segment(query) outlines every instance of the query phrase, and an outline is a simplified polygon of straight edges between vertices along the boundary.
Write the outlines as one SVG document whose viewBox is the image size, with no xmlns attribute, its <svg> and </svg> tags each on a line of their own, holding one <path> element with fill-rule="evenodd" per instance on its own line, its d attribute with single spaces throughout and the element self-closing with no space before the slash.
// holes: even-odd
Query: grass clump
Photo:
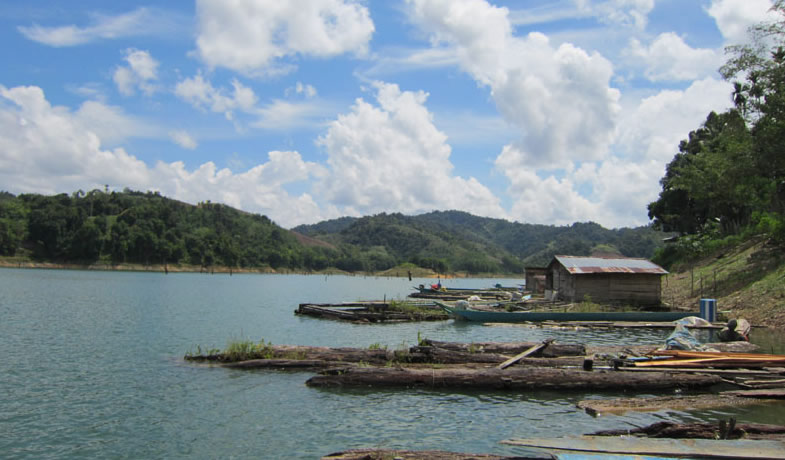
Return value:
<svg viewBox="0 0 785 460">
<path fill-rule="evenodd" d="M 274 349 L 270 341 L 266 343 L 263 339 L 258 342 L 254 342 L 246 339 L 244 340 L 234 340 L 229 342 L 226 348 L 222 353 L 226 361 L 233 362 L 254 359 L 272 359 L 274 356 Z"/>
</svg>

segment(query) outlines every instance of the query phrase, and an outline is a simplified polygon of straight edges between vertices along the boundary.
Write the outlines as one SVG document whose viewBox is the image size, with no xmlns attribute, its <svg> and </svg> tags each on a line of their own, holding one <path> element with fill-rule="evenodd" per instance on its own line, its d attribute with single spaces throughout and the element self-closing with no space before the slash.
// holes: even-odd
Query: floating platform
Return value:
<svg viewBox="0 0 785 460">
<path fill-rule="evenodd" d="M 333 304 L 303 303 L 295 310 L 295 314 L 320 318 L 355 322 L 372 323 L 395 322 L 435 321 L 448 320 L 448 315 L 432 302 L 413 302 L 393 303 L 381 301 L 368 301 L 366 302 L 352 302 Z"/>
</svg>

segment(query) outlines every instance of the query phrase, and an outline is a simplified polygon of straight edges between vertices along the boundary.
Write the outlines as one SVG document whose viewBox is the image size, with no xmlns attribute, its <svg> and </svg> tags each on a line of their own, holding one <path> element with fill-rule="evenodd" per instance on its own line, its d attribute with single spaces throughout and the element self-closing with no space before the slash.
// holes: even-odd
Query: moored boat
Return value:
<svg viewBox="0 0 785 460">
<path fill-rule="evenodd" d="M 666 322 L 675 321 L 690 316 L 697 316 L 697 312 L 682 312 L 668 311 L 662 312 L 640 311 L 608 312 L 564 312 L 542 311 L 490 311 L 458 308 L 439 302 L 434 302 L 449 314 L 457 318 L 472 322 L 495 323 L 537 322 L 550 321 L 608 321 L 641 322 Z"/>
</svg>

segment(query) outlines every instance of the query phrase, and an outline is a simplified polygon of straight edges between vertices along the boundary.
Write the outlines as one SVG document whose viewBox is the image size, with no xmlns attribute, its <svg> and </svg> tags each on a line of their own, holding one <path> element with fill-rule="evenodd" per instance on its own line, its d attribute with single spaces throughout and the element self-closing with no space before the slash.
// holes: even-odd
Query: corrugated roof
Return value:
<svg viewBox="0 0 785 460">
<path fill-rule="evenodd" d="M 625 258 L 588 257 L 574 256 L 567 256 L 559 255 L 554 258 L 572 274 L 611 273 L 635 273 L 656 274 L 661 275 L 669 273 L 661 267 L 645 259 Z"/>
</svg>

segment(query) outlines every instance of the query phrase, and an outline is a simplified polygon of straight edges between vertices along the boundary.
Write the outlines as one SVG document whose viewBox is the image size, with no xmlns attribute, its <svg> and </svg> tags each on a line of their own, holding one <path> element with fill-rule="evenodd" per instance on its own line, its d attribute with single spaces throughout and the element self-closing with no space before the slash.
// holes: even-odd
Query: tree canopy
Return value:
<svg viewBox="0 0 785 460">
<path fill-rule="evenodd" d="M 703 124 L 679 144 L 677 154 L 667 166 L 659 198 L 648 206 L 649 215 L 658 229 L 678 232 L 685 235 L 716 231 L 723 235 L 734 235 L 753 228 L 765 231 L 781 241 L 785 236 L 783 213 L 785 209 L 785 156 L 782 149 L 785 141 L 785 0 L 776 0 L 772 9 L 780 16 L 776 22 L 756 24 L 750 30 L 751 44 L 727 47 L 730 58 L 720 70 L 723 76 L 734 83 L 734 91 L 730 96 L 735 107 L 723 113 L 710 113 Z"/>
</svg>

